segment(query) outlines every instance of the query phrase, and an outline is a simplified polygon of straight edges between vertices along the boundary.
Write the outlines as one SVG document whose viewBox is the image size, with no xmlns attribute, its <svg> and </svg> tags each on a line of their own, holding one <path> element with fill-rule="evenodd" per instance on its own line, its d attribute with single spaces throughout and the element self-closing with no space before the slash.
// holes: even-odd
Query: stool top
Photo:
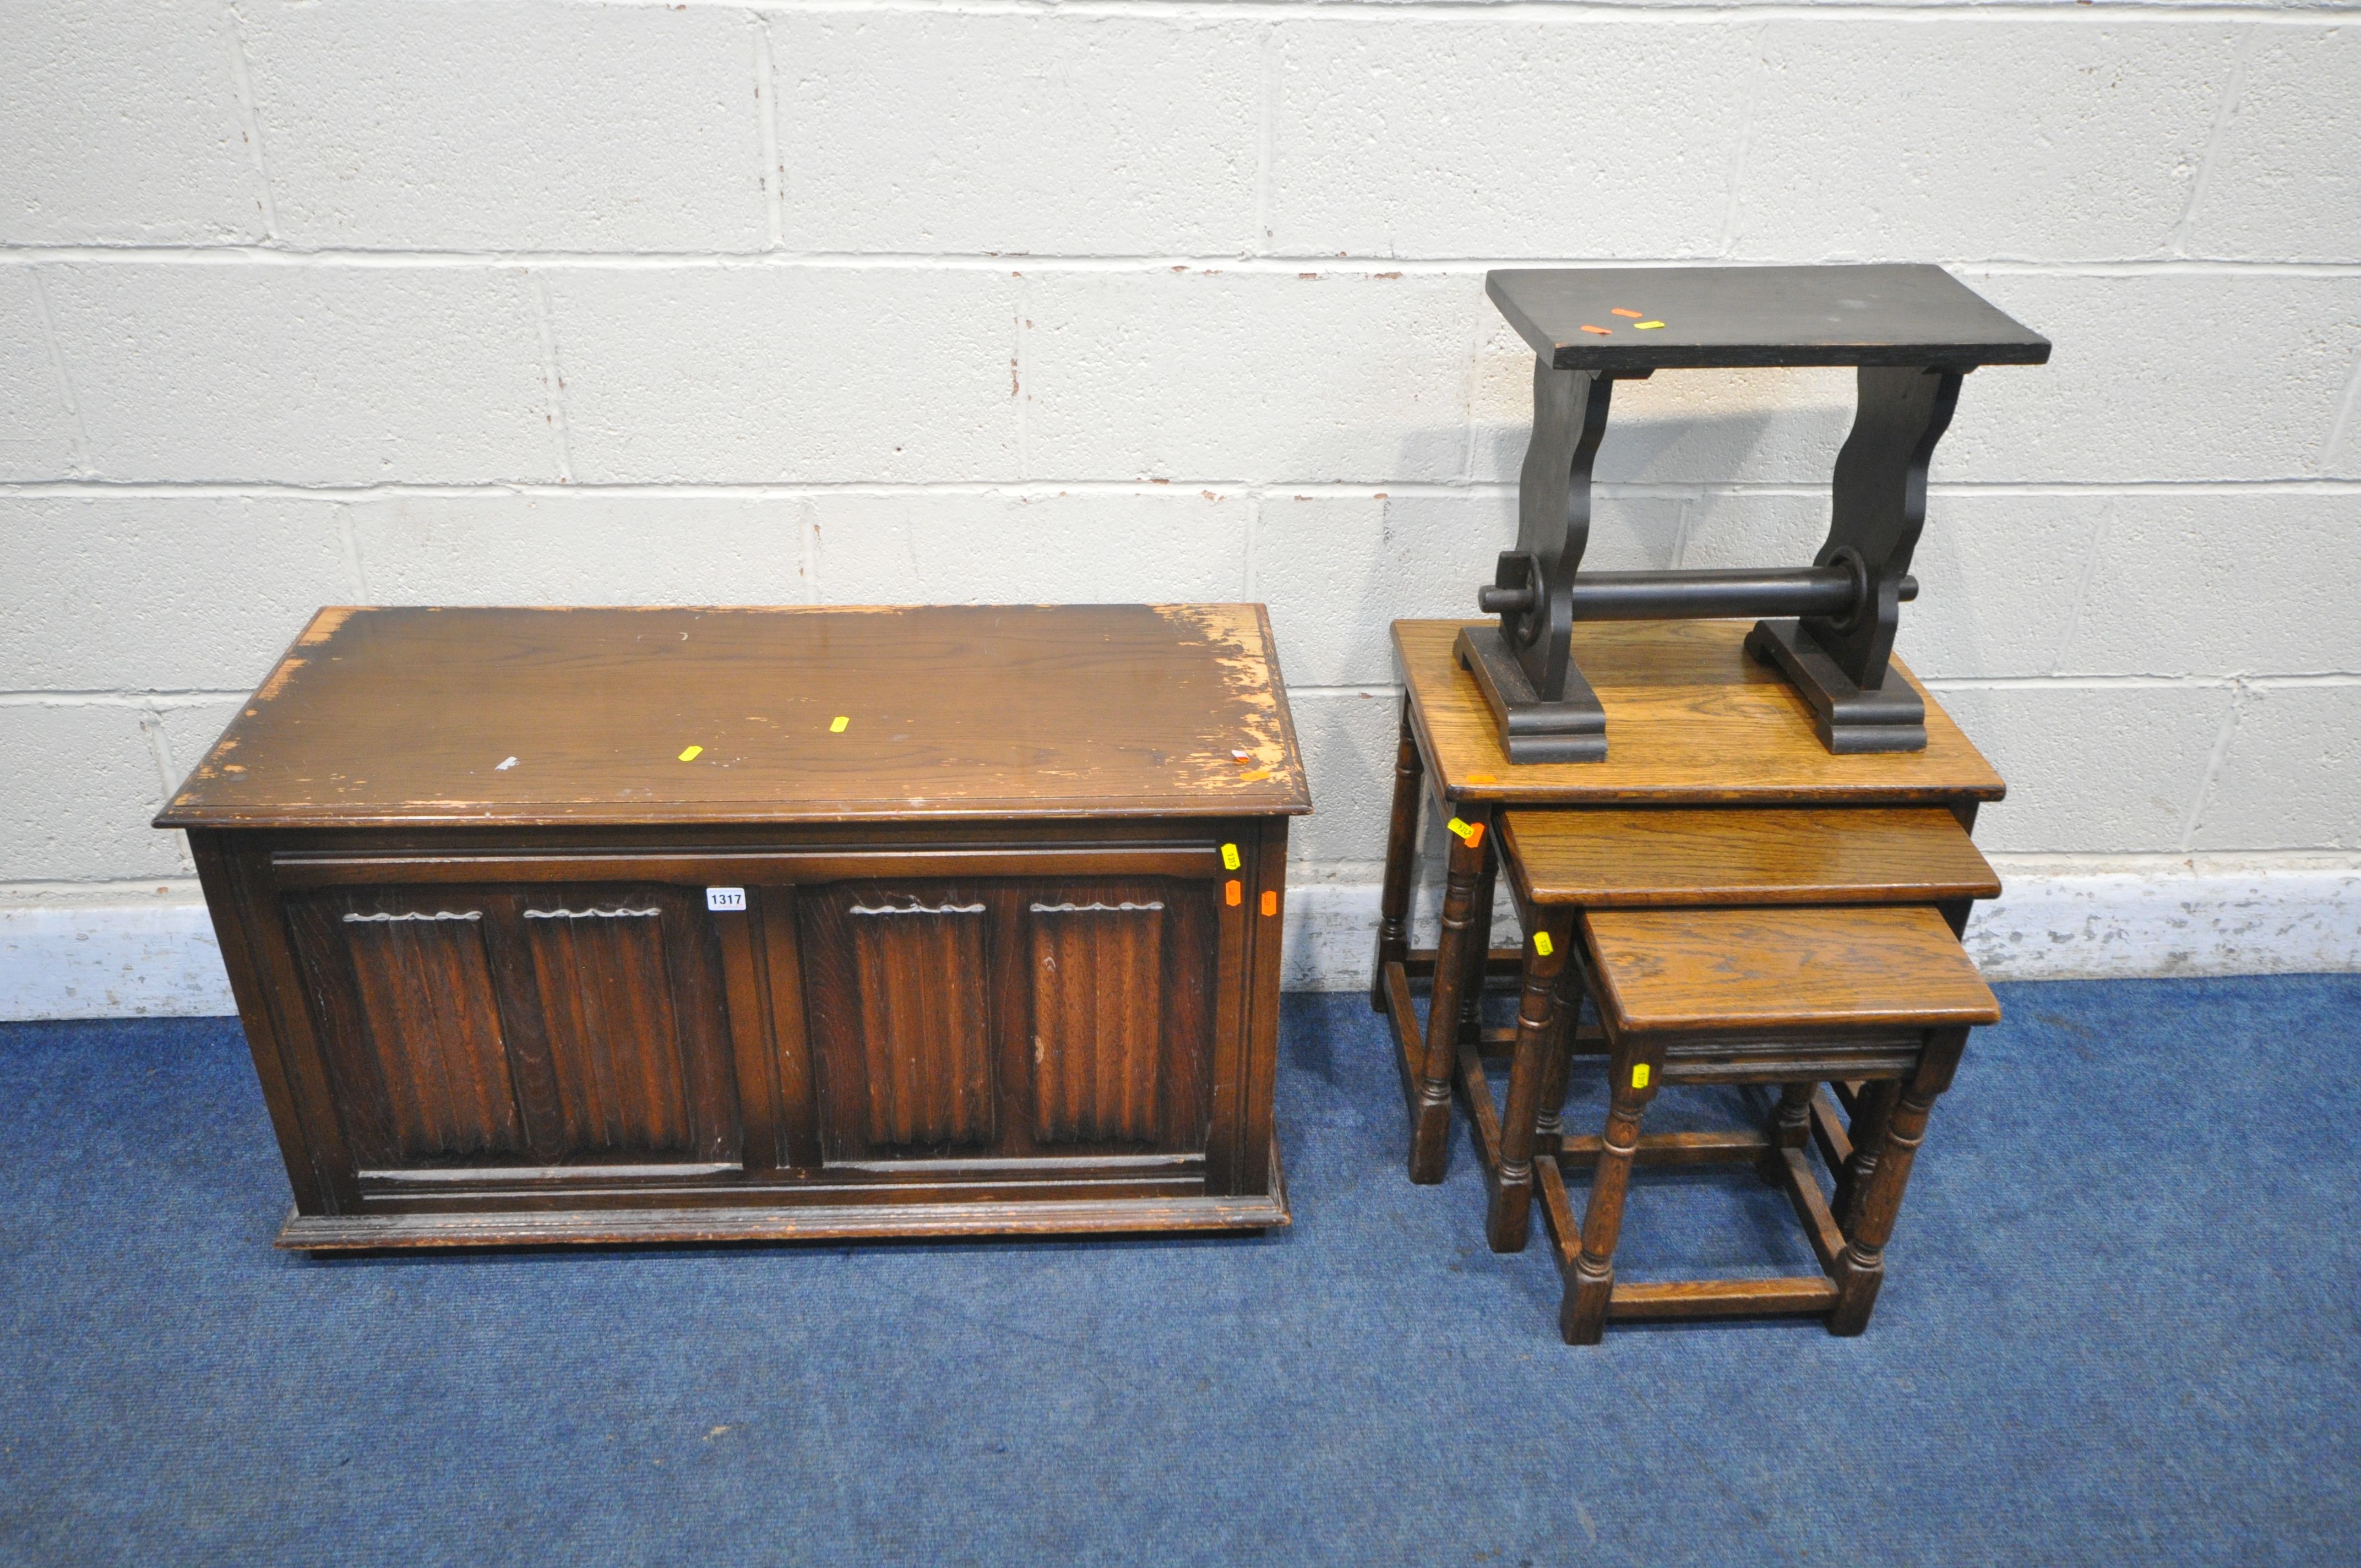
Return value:
<svg viewBox="0 0 2361 1568">
<path fill-rule="evenodd" d="M 1611 910 L 1584 913 L 1581 919 L 1605 1023 L 1614 1034 L 1667 1031 L 1717 1033 L 1759 1029 L 1878 1026 L 1919 1027 L 1990 1025 L 2000 1019 L 1999 1004 L 1940 915 L 1924 905 L 1702 910 Z"/>
<path fill-rule="evenodd" d="M 2000 311 L 1939 268 L 1923 263 L 1790 267 L 1667 268 L 1494 270 L 1487 274 L 1487 293 L 1536 353 L 1554 367 L 1628 371 L 1708 367 L 1896 365 L 1965 369 L 1986 364 L 2042 364 L 2049 357 L 2051 344 Z"/>
<path fill-rule="evenodd" d="M 1462 621 L 1397 620 L 1391 630 L 1423 756 L 1445 800 L 1519 806 L 1631 804 L 1937 804 L 1958 800 L 1998 800 L 2005 792 L 2000 776 L 1897 658 L 1889 667 L 1924 699 L 1928 745 L 1920 752 L 1830 754 L 1817 738 L 1809 708 L 1778 673 L 1746 656 L 1742 644 L 1752 621 L 1577 622 L 1572 629 L 1572 651 L 1607 712 L 1609 757 L 1601 762 L 1511 764 L 1499 745 L 1498 723 L 1473 675 L 1458 665 L 1452 650 Z"/>
<path fill-rule="evenodd" d="M 1263 816 L 1307 812 L 1309 791 L 1259 605 L 831 608 L 336 609 L 322 609 L 158 818 L 158 826 L 203 828 L 821 823 L 852 820 Z"/>
<path fill-rule="evenodd" d="M 1910 904 L 1997 897 L 2001 882 L 1950 811 L 1941 806 L 1809 808 L 1603 808 L 1507 812 L 1501 825 L 1504 859 L 1522 897 L 1530 903 L 1597 908 L 1722 905 Z"/>
</svg>

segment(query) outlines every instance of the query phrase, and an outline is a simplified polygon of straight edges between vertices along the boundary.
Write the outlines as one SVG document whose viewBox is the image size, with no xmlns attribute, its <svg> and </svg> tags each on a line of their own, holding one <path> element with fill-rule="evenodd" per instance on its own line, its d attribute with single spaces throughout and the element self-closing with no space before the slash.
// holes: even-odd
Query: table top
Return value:
<svg viewBox="0 0 2361 1568">
<path fill-rule="evenodd" d="M 1302 814 L 1311 801 L 1263 609 L 1257 604 L 833 609 L 323 609 L 156 820 L 162 827 L 669 824 Z"/>
<path fill-rule="evenodd" d="M 1966 368 L 1987 364 L 2042 364 L 2049 357 L 2050 343 L 2006 315 L 1937 266 L 1877 264 L 1870 265 L 1493 270 L 1487 275 L 1487 292 L 1527 343 L 1554 367 L 1630 371 L 1704 367 L 1893 365 Z"/>
<path fill-rule="evenodd" d="M 1889 668 L 1924 698 L 1928 745 L 1921 751 L 1837 755 L 1817 740 L 1809 708 L 1778 673 L 1748 658 L 1742 646 L 1752 620 L 1580 622 L 1572 629 L 1572 652 L 1606 710 L 1609 757 L 1600 762 L 1510 764 L 1500 745 L 1497 721 L 1474 678 L 1452 654 L 1460 620 L 1397 620 L 1391 630 L 1423 754 L 1444 799 L 1506 806 L 1735 804 L 1933 804 L 2000 799 L 2005 787 L 1995 771 L 1897 658 Z"/>
<path fill-rule="evenodd" d="M 1708 910 L 1622 910 L 1587 912 L 1582 916 L 1605 1021 L 1617 1033 L 1766 1030 L 1788 1027 L 1983 1025 L 1999 1021 L 1999 1003 L 1942 916 L 1929 906 Z"/>
<path fill-rule="evenodd" d="M 1506 812 L 1500 825 L 1506 862 L 1526 898 L 1537 904 L 1609 907 L 1923 903 L 1997 897 L 2001 882 L 1952 813 L 1943 806 L 1597 808 Z"/>
</svg>

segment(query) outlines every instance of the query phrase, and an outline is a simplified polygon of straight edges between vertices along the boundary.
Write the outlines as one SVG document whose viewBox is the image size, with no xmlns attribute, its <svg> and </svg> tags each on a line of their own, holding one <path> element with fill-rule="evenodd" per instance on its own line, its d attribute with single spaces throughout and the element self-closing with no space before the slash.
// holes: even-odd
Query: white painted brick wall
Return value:
<svg viewBox="0 0 2361 1568">
<path fill-rule="evenodd" d="M 1929 15 L 1849 27 L 1804 20 L 1771 22 L 1760 40 L 1763 73 L 1730 232 L 1736 254 L 1752 258 L 1869 259 L 1905 254 L 2094 261 L 2158 254 L 2185 211 L 2233 66 L 2238 33 L 2232 26 L 2176 19 L 2143 23 L 2092 11 L 2049 18 Z"/>
<path fill-rule="evenodd" d="M 38 275 L 30 268 L 0 269 L 0 479 L 37 479 L 78 474 L 82 467 L 75 421 L 53 350 L 53 337 L 48 327 L 46 302 Z"/>
<path fill-rule="evenodd" d="M 469 0 L 468 5 L 310 5 L 265 0 L 238 7 L 280 237 L 292 247 L 394 250 L 744 251 L 759 248 L 767 235 L 753 25 L 741 13 L 708 8 L 583 5 L 559 16 L 540 0 Z"/>
<path fill-rule="evenodd" d="M 0 8 L 0 243 L 161 245 L 254 242 L 266 236 L 263 194 L 240 105 L 234 18 L 217 0 L 79 0 L 64 5 L 39 0 L 5 0 Z"/>
<path fill-rule="evenodd" d="M 103 479 L 263 481 L 310 486 L 558 477 L 530 278 L 512 270 L 249 264 L 225 258 L 216 261 L 72 262 L 40 268 L 59 350 L 87 439 L 93 472 Z"/>
<path fill-rule="evenodd" d="M 1901 649 L 2011 779 L 1982 833 L 2026 894 L 1977 929 L 1986 961 L 2035 973 L 2361 960 L 2361 28 L 2318 6 L 2106 6 L 1477 5 L 1434 0 L 1007 6 L 994 0 L 764 0 L 750 6 L 573 0 L 0 0 L 0 1012 L 200 1006 L 211 958 L 153 962 L 193 894 L 184 850 L 144 823 L 314 605 L 328 602 L 814 602 L 1255 597 L 1270 603 L 1321 813 L 1298 832 L 1297 977 L 1348 984 L 1367 938 L 1397 702 L 1386 621 L 1459 612 L 1512 530 L 1532 361 L 1480 294 L 1488 265 L 1935 259 L 2057 341 L 2050 367 L 1978 372 L 1942 448 Z M 1589 557 L 1601 567 L 1789 563 L 1825 531 L 1825 477 L 1850 416 L 1849 372 L 1668 373 L 1618 388 Z"/>
<path fill-rule="evenodd" d="M 353 597 L 337 505 L 327 501 L 268 496 L 174 498 L 171 503 L 85 493 L 50 493 L 0 499 L 0 581 L 8 584 L 8 612 L 0 616 L 0 666 L 16 690 L 92 693 L 174 691 L 234 685 L 226 672 L 267 670 L 319 606 Z"/>
<path fill-rule="evenodd" d="M 1281 257 L 1457 258 L 1484 255 L 1596 258 L 1711 256 L 1722 246 L 1731 162 L 1742 138 L 1755 44 L 1752 28 L 1685 26 L 1665 14 L 1575 25 L 1477 23 L 1431 13 L 1410 20 L 1357 10 L 1278 27 L 1269 137 L 1268 247 Z"/>
<path fill-rule="evenodd" d="M 853 269 L 792 267 L 717 269 L 556 269 L 540 276 L 562 390 L 563 438 L 577 484 L 1005 480 L 1020 477 L 1021 417 L 1016 390 L 1019 280 L 1007 271 L 895 266 Z"/>
<path fill-rule="evenodd" d="M 1257 27 L 1191 19 L 1091 16 L 1066 17 L 860 9 L 780 15 L 769 23 L 782 153 L 785 243 L 790 249 L 841 253 L 1142 256 L 1243 253 L 1255 244 L 1263 41 Z"/>
<path fill-rule="evenodd" d="M 1455 479 L 1466 470 L 1468 353 L 1481 300 L 1479 277 L 1308 271 L 1300 274 L 1172 268 L 1144 272 L 1054 271 L 1028 279 L 1023 316 L 1029 324 L 1023 348 L 1027 473 L 1058 478 L 1216 478 L 1307 483 Z"/>
</svg>

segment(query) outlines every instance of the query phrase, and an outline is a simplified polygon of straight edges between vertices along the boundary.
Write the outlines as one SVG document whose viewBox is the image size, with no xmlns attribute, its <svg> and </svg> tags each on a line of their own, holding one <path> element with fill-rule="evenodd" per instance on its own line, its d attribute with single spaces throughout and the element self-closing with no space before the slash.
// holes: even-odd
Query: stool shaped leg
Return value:
<svg viewBox="0 0 2361 1568">
<path fill-rule="evenodd" d="M 1840 1225 L 1850 1230 L 1858 1196 L 1870 1183 L 1881 1156 L 1885 1128 L 1902 1087 L 1897 1081 L 1889 1080 L 1864 1083 L 1855 1100 L 1855 1113 L 1850 1128 L 1854 1152 L 1842 1169 L 1836 1172 L 1836 1191 L 1832 1208 Z"/>
<path fill-rule="evenodd" d="M 1785 1150 L 1804 1150 L 1809 1143 L 1811 1101 L 1818 1086 L 1813 1082 L 1784 1083 L 1768 1133 L 1771 1142 L 1757 1163 L 1757 1173 L 1765 1182 L 1783 1187 L 1786 1179 Z"/>
<path fill-rule="evenodd" d="M 1393 795 L 1381 894 L 1380 916 L 1373 969 L 1371 1003 L 1381 1015 L 1389 1009 L 1385 971 L 1389 964 L 1406 960 L 1409 951 L 1409 916 L 1416 876 L 1417 832 L 1423 768 L 1411 724 L 1407 696 L 1402 700 Z"/>
<path fill-rule="evenodd" d="M 1492 850 L 1489 831 L 1471 831 L 1475 845 L 1455 835 L 1450 843 L 1444 894 L 1409 1161 L 1410 1179 L 1423 1185 L 1443 1180 L 1447 1153 L 1453 1079 L 1464 998 L 1471 982 L 1480 987 L 1484 951 L 1470 944 L 1485 939 L 1474 915 L 1478 884 L 1488 885 L 1486 872 Z M 1478 816 L 1470 824 L 1471 828 L 1488 828 L 1488 817 Z"/>
<path fill-rule="evenodd" d="M 1572 917 L 1562 914 L 1551 917 L 1526 945 L 1520 1011 L 1508 1095 L 1500 1126 L 1498 1167 L 1489 1172 L 1487 1238 L 1495 1253 L 1521 1252 L 1529 1238 L 1533 1175 L 1532 1160 L 1537 1118 L 1557 1031 L 1554 1027 L 1554 998 L 1571 942 Z"/>
<path fill-rule="evenodd" d="M 1560 1322 L 1563 1338 L 1570 1344 L 1597 1344 L 1601 1339 L 1613 1288 L 1613 1259 L 1644 1111 L 1654 1093 L 1656 1064 L 1637 1063 L 1620 1050 L 1615 1056 L 1614 1080 L 1607 1125 L 1584 1216 L 1580 1251 L 1566 1279 Z M 1642 1084 L 1633 1085 L 1635 1071 Z"/>
<path fill-rule="evenodd" d="M 1966 1035 L 1965 1029 L 1934 1031 L 1916 1074 L 1907 1082 L 1885 1119 L 1873 1169 L 1854 1191 L 1853 1217 L 1845 1226 L 1848 1241 L 1832 1271 L 1839 1297 L 1828 1321 L 1831 1334 L 1854 1336 L 1865 1331 L 1882 1284 L 1882 1261 L 1934 1102 L 1949 1084 Z"/>
<path fill-rule="evenodd" d="M 1554 1152 L 1563 1137 L 1563 1112 L 1568 1089 L 1572 1053 L 1581 1009 L 1583 992 L 1578 957 L 1571 957 L 1561 970 L 1553 1000 L 1551 1029 L 1545 1048 L 1535 1134 L 1537 1148 L 1546 1140 L 1548 1150 Z"/>
<path fill-rule="evenodd" d="M 1470 926 L 1466 939 L 1468 955 L 1468 970 L 1462 992 L 1460 1039 L 1468 1044 L 1480 1044 L 1483 1027 L 1483 1001 L 1488 983 L 1499 861 L 1488 839 L 1481 847 L 1484 850 L 1483 864 L 1477 885 L 1471 894 Z"/>
</svg>

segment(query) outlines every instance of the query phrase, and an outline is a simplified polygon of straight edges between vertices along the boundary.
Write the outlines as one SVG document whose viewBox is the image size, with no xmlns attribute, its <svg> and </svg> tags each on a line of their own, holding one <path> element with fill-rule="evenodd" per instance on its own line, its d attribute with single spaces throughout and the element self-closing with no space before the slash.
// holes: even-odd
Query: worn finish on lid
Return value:
<svg viewBox="0 0 2361 1568">
<path fill-rule="evenodd" d="M 1311 805 L 1265 613 L 1258 605 L 876 608 L 873 609 L 324 609 L 159 817 L 159 827 L 368 826 L 492 819 L 515 825 L 1302 814 Z"/>
<path fill-rule="evenodd" d="M 1855 266 L 1506 269 L 1488 273 L 1487 292 L 1533 350 L 1555 367 L 1621 370 L 1709 367 L 1872 365 L 1937 366 L 1958 369 L 1985 364 L 2045 364 L 2052 345 L 1934 265 L 1878 264 Z M 1617 310 L 1631 309 L 1664 325 L 1644 330 Z"/>
<path fill-rule="evenodd" d="M 1397 620 L 1392 634 L 1423 749 L 1446 800 L 1524 806 L 1622 804 L 1904 804 L 2000 799 L 2005 791 L 2000 776 L 1897 658 L 1891 669 L 1926 701 L 1927 748 L 1921 751 L 1842 755 L 1829 752 L 1815 733 L 1810 710 L 1786 682 L 1742 651 L 1751 621 L 1578 622 L 1572 630 L 1572 650 L 1604 706 L 1612 743 L 1605 762 L 1516 765 L 1502 751 L 1497 721 L 1474 678 L 1452 656 L 1459 620 Z"/>
</svg>

